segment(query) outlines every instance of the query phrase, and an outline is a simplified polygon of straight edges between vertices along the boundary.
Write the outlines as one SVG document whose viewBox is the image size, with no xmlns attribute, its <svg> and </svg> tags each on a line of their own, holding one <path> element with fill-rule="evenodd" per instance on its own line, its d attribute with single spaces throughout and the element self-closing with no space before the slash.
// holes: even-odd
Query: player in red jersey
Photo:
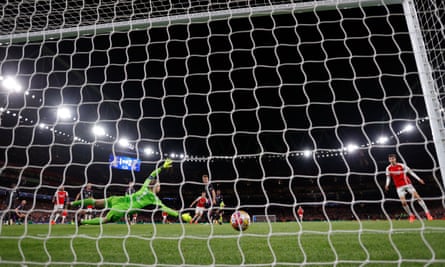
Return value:
<svg viewBox="0 0 445 267">
<path fill-rule="evenodd" d="M 65 224 L 65 221 L 68 215 L 68 212 L 65 208 L 62 212 L 62 219 L 61 224 Z"/>
<path fill-rule="evenodd" d="M 68 203 L 68 192 L 64 190 L 64 186 L 60 186 L 53 196 L 53 200 L 54 208 L 50 218 L 50 223 L 52 224 L 56 224 L 57 220 L 62 214 L 63 211 L 65 207 L 65 203 Z M 54 214 L 56 214 L 56 215 L 54 219 Z"/>
<path fill-rule="evenodd" d="M 395 154 L 389 154 L 388 159 L 390 164 L 386 168 L 386 174 L 387 178 L 386 180 L 385 191 L 388 191 L 391 177 L 395 185 L 397 192 L 402 204 L 402 206 L 409 216 L 409 221 L 412 222 L 415 220 L 415 216 L 410 209 L 406 200 L 406 194 L 409 193 L 419 204 L 424 210 L 428 220 L 434 220 L 430 213 L 425 203 L 417 192 L 412 184 L 410 179 L 407 174 L 408 173 L 418 181 L 422 184 L 426 183 L 420 178 L 407 166 L 401 163 L 397 163 L 397 158 Z"/>
<path fill-rule="evenodd" d="M 194 200 L 190 206 L 190 208 L 194 206 L 196 203 L 195 214 L 190 223 L 198 223 L 204 213 L 206 204 L 207 204 L 206 192 L 204 190 L 201 195 L 201 196 Z"/>
<path fill-rule="evenodd" d="M 303 220 L 304 211 L 302 207 L 300 205 L 297 211 L 297 212 L 300 222 L 304 221 Z"/>
<path fill-rule="evenodd" d="M 169 223 L 168 218 L 168 213 L 167 213 L 164 211 L 162 211 L 162 223 L 165 224 Z"/>
</svg>

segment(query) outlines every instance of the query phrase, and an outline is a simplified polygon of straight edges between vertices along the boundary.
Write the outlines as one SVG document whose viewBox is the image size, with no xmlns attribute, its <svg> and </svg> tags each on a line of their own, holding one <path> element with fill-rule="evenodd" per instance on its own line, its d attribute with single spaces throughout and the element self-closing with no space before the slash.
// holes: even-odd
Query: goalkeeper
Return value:
<svg viewBox="0 0 445 267">
<path fill-rule="evenodd" d="M 172 209 L 164 205 L 156 195 L 160 190 L 160 185 L 157 179 L 158 174 L 164 169 L 170 168 L 172 164 L 171 159 L 167 159 L 164 163 L 163 166 L 154 170 L 146 180 L 140 189 L 134 193 L 123 196 L 114 196 L 104 199 L 83 199 L 69 203 L 72 206 L 93 205 L 97 208 L 106 208 L 110 210 L 105 217 L 100 217 L 88 220 L 79 221 L 78 225 L 97 225 L 111 222 L 115 222 L 126 216 L 126 214 L 132 214 L 149 205 L 156 205 L 163 211 L 172 216 L 177 217 L 179 216 L 179 212 Z M 181 216 L 183 221 L 188 222 L 192 219 L 189 213 L 185 213 Z"/>
</svg>

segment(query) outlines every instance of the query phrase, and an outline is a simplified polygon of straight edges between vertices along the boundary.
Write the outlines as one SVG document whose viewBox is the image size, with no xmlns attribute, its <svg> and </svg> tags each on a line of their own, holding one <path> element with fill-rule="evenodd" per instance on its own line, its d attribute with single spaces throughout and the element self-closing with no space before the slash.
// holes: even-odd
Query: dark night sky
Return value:
<svg viewBox="0 0 445 267">
<path fill-rule="evenodd" d="M 157 156 L 144 156 L 140 151 L 148 144 L 163 154 L 173 152 L 206 158 L 228 156 L 232 158 L 197 161 L 185 161 L 171 173 L 168 182 L 177 183 L 183 180 L 198 181 L 201 174 L 207 172 L 226 189 L 236 187 L 243 188 L 244 178 L 282 180 L 291 188 L 308 179 L 329 176 L 343 177 L 349 171 L 374 185 L 375 172 L 383 172 L 388 152 L 400 152 L 414 168 L 430 169 L 436 166 L 429 153 L 434 152 L 429 126 L 421 121 L 426 114 L 408 34 L 400 5 L 374 8 L 254 17 L 188 25 L 184 24 L 141 31 L 123 32 L 34 43 L 16 44 L 0 47 L 1 74 L 16 74 L 31 94 L 25 96 L 1 95 L 5 107 L 22 115 L 23 120 L 4 114 L 1 129 L 0 160 L 19 166 L 27 164 L 67 176 L 76 176 L 102 185 L 111 181 L 125 183 L 133 176 L 138 179 L 146 175 L 161 157 Z M 139 173 L 111 171 L 107 163 L 110 153 L 124 154 L 115 139 L 126 136 L 136 146 L 136 150 L 125 154 L 137 156 L 143 160 L 143 171 Z M 338 155 L 338 149 L 352 142 L 365 145 L 376 140 L 382 133 L 392 137 L 388 144 L 363 148 L 354 155 Z M 72 109 L 77 120 L 68 122 L 56 121 L 55 111 L 60 104 Z M 98 121 L 113 138 L 94 139 L 90 129 Z M 417 126 L 409 135 L 396 135 L 409 122 Z M 69 136 L 38 128 L 40 122 L 52 126 Z M 309 158 L 298 155 L 306 149 L 324 152 Z M 95 144 L 73 141 L 73 134 Z"/>
</svg>

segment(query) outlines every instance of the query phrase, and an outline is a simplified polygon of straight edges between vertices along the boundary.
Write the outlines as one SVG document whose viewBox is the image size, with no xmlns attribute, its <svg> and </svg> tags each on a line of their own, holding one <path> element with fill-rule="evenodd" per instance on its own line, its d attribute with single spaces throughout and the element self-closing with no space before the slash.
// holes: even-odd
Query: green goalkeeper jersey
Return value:
<svg viewBox="0 0 445 267">
<path fill-rule="evenodd" d="M 153 179 L 160 173 L 163 168 L 161 167 L 151 173 L 149 177 L 147 178 L 142 186 L 139 190 L 132 194 L 125 197 L 125 202 L 126 202 L 130 203 L 130 207 L 133 209 L 140 209 L 145 207 L 149 205 L 152 205 L 159 204 L 159 200 L 155 193 L 153 193 L 149 186 Z"/>
</svg>

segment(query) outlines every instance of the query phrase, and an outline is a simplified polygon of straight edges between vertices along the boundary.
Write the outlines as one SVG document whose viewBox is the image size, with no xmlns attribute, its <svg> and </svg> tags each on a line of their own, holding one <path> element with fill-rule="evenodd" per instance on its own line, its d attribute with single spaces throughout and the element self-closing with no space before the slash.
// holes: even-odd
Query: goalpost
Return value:
<svg viewBox="0 0 445 267">
<path fill-rule="evenodd" d="M 0 202 L 0 265 L 21 266 L 177 266 L 280 266 L 445 264 L 442 248 L 445 212 L 445 110 L 445 63 L 444 3 L 437 1 L 392 0 L 252 1 L 133 1 L 22 1 L 9 1 L 0 10 Z M 164 204 L 181 212 L 195 213 L 190 205 L 203 191 L 202 175 L 209 174 L 211 184 L 224 196 L 223 225 L 213 224 L 203 217 L 200 225 L 188 225 L 173 217 L 163 218 L 159 206 L 140 210 L 137 217 L 126 216 L 115 225 L 76 226 L 80 210 L 67 207 L 69 225 L 51 225 L 49 220 L 53 210 L 52 196 L 62 184 L 72 200 L 91 186 L 96 199 L 124 195 L 131 183 L 138 189 L 149 174 L 167 158 L 173 159 L 173 167 L 159 174 L 162 189 L 158 195 Z M 388 154 L 394 154 L 426 182 L 412 181 L 435 220 L 427 222 L 425 212 L 414 200 L 408 202 L 417 217 L 410 225 L 392 182 L 389 191 L 385 192 L 385 169 L 388 164 Z M 230 215 L 239 209 L 248 212 L 255 223 L 243 232 L 237 232 L 229 226 Z M 26 200 L 24 221 L 14 217 L 21 200 Z M 104 216 L 108 210 L 93 209 L 92 216 Z"/>
</svg>

